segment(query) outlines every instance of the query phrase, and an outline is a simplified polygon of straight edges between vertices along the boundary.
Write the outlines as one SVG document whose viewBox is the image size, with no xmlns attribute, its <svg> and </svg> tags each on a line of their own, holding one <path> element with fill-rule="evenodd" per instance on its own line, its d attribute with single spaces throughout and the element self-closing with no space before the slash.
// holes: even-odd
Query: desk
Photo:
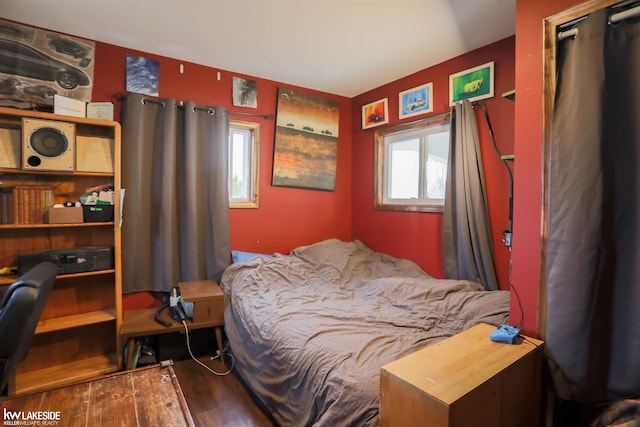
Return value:
<svg viewBox="0 0 640 427">
<path fill-rule="evenodd" d="M 15 421 L 17 426 L 21 420 L 33 423 L 28 425 L 54 425 L 72 427 L 90 426 L 95 427 L 144 427 L 158 425 L 185 426 L 190 427 L 195 425 L 173 368 L 173 362 L 169 360 L 160 364 L 128 371 L 124 371 L 84 382 L 41 392 L 1 398 L 5 425 Z M 29 421 L 27 417 L 33 417 L 37 413 L 49 420 Z"/>
<path fill-rule="evenodd" d="M 194 321 L 186 320 L 187 326 L 191 330 L 214 327 L 216 340 L 222 361 L 223 358 L 222 328 L 224 324 L 224 295 L 215 281 L 197 281 L 195 282 L 180 282 L 180 290 L 185 301 L 194 301 Z M 127 358 L 125 368 L 131 369 L 132 360 L 135 346 L 135 338 L 177 332 L 184 332 L 184 326 L 171 318 L 168 313 L 168 309 L 163 310 L 160 317 L 172 325 L 167 327 L 156 322 L 154 317 L 157 308 L 150 309 L 130 310 L 124 312 L 120 335 L 127 340 Z"/>
</svg>

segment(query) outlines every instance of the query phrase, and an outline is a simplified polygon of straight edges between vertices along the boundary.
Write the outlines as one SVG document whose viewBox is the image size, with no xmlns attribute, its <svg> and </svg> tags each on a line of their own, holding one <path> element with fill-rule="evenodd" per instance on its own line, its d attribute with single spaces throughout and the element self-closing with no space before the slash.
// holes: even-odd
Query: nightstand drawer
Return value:
<svg viewBox="0 0 640 427">
<path fill-rule="evenodd" d="M 216 281 L 212 280 L 203 280 L 201 281 L 179 282 L 179 286 L 182 298 L 185 303 L 194 303 L 193 312 L 193 323 L 214 322 L 218 322 L 222 324 L 224 320 L 224 294 L 219 287 Z"/>
</svg>

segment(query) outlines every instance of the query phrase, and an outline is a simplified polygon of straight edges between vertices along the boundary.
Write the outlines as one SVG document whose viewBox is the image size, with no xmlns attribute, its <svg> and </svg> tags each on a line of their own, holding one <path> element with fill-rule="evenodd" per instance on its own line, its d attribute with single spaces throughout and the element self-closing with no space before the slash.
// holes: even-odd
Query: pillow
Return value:
<svg viewBox="0 0 640 427">
<path fill-rule="evenodd" d="M 330 238 L 325 240 L 320 241 L 307 245 L 297 247 L 293 249 L 290 253 L 290 255 L 300 255 L 304 251 L 310 248 L 314 248 L 321 245 L 327 245 L 338 244 L 346 243 L 341 240 L 336 238 Z"/>
<path fill-rule="evenodd" d="M 231 251 L 232 257 L 232 262 L 234 263 L 247 261 L 257 256 L 269 257 L 273 257 L 271 255 L 260 253 L 249 252 L 243 251 L 233 250 Z"/>
</svg>

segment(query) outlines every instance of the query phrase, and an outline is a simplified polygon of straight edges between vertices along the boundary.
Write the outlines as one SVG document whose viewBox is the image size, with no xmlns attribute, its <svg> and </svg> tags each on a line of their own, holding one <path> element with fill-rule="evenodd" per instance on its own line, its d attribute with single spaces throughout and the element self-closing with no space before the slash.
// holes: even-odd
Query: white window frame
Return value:
<svg viewBox="0 0 640 427">
<path fill-rule="evenodd" d="M 231 120 L 229 126 L 229 208 L 258 208 L 259 180 L 259 131 L 260 125 L 257 123 Z M 234 174 L 232 159 L 233 159 L 233 146 L 232 142 L 234 133 L 248 133 L 249 137 L 246 143 L 250 146 L 245 151 L 248 155 L 244 160 L 244 166 L 249 168 L 246 184 L 249 187 L 245 189 L 248 197 L 244 198 L 232 198 L 233 173 Z"/>
<path fill-rule="evenodd" d="M 375 186 L 374 209 L 386 210 L 424 212 L 443 212 L 444 206 L 444 199 L 431 199 L 424 197 L 405 199 L 392 199 L 387 195 L 391 180 L 390 171 L 387 162 L 389 158 L 389 142 L 396 142 L 404 136 L 411 138 L 420 137 L 420 176 L 426 173 L 426 163 L 423 158 L 425 145 L 422 141 L 424 134 L 441 132 L 443 128 L 450 132 L 449 123 L 450 113 L 446 112 L 417 121 L 386 127 L 375 132 Z M 420 195 L 425 193 L 420 187 Z M 419 180 L 424 183 L 424 178 Z"/>
</svg>

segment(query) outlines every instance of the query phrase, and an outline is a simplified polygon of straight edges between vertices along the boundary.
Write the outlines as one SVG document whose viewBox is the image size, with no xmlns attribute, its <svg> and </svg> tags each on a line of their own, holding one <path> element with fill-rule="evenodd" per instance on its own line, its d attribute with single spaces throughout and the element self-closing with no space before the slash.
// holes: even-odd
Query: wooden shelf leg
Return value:
<svg viewBox="0 0 640 427">
<path fill-rule="evenodd" d="M 132 364 L 135 348 L 135 338 L 131 337 L 133 338 L 128 338 L 127 343 L 127 354 L 126 369 L 132 369 L 136 367 L 130 365 L 132 365 Z"/>
<path fill-rule="evenodd" d="M 223 327 L 219 326 L 214 328 L 215 330 L 216 339 L 220 356 L 220 360 L 224 365 L 224 360 L 222 336 L 222 328 Z"/>
</svg>

